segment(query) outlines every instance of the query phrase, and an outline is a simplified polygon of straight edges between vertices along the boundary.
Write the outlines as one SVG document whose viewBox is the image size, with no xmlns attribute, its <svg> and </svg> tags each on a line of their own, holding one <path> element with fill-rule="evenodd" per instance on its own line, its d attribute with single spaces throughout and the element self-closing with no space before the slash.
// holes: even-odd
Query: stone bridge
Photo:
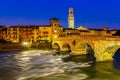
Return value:
<svg viewBox="0 0 120 80">
<path fill-rule="evenodd" d="M 54 38 L 52 44 L 52 48 L 57 49 L 61 51 L 71 51 L 71 54 L 74 55 L 80 55 L 87 54 L 91 53 L 89 54 L 94 54 L 94 55 L 96 59 L 96 61 L 108 61 L 114 59 L 111 57 L 113 57 L 115 53 L 120 47 L 120 37 L 118 36 L 103 36 L 105 37 L 101 36 L 69 36 L 67 37 L 62 37 Z"/>
</svg>

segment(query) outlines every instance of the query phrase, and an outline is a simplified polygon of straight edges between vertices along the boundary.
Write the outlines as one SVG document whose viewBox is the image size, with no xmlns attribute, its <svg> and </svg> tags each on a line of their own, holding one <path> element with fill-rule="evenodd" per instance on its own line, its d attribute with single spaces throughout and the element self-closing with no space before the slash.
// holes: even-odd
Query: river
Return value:
<svg viewBox="0 0 120 80">
<path fill-rule="evenodd" d="M 82 56 L 72 57 L 68 55 L 47 55 L 53 53 L 53 51 L 51 50 L 28 50 L 26 51 L 6 51 L 0 52 L 0 80 L 120 80 L 120 64 L 113 61 L 107 62 L 98 62 L 92 63 L 91 61 L 87 61 L 85 60 L 85 56 Z"/>
</svg>

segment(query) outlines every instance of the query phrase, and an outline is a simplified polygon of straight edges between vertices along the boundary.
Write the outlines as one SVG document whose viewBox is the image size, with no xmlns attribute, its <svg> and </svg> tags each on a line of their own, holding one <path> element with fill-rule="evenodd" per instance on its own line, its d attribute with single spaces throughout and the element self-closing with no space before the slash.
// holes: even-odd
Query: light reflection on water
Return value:
<svg viewBox="0 0 120 80">
<path fill-rule="evenodd" d="M 67 55 L 62 56 L 60 55 L 53 56 L 47 54 L 53 53 L 53 51 L 51 50 L 29 50 L 27 51 L 20 51 L 2 52 L 0 54 L 0 80 L 62 80 L 83 80 L 81 79 L 90 80 L 119 80 L 120 70 L 115 69 L 112 63 L 113 62 L 109 62 L 97 63 L 92 64 L 89 62 L 80 62 L 83 60 L 84 56 L 75 57 L 71 57 Z M 118 64 L 117 67 L 119 66 Z M 68 58 L 65 58 L 66 57 Z M 114 64 L 115 66 L 115 63 Z"/>
</svg>

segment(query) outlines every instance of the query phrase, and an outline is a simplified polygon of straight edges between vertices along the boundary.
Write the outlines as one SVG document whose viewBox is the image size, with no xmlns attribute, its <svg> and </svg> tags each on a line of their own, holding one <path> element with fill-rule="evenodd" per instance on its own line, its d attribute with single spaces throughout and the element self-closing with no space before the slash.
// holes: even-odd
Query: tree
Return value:
<svg viewBox="0 0 120 80">
<path fill-rule="evenodd" d="M 120 36 L 120 30 L 119 30 L 113 35 L 116 36 Z"/>
</svg>

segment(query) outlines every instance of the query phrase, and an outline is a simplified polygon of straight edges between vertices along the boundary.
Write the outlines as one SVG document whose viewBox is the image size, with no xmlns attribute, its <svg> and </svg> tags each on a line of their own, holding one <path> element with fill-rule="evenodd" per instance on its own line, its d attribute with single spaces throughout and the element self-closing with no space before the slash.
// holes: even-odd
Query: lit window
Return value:
<svg viewBox="0 0 120 80">
<path fill-rule="evenodd" d="M 58 30 L 54 30 L 55 34 L 57 31 Z"/>
</svg>

